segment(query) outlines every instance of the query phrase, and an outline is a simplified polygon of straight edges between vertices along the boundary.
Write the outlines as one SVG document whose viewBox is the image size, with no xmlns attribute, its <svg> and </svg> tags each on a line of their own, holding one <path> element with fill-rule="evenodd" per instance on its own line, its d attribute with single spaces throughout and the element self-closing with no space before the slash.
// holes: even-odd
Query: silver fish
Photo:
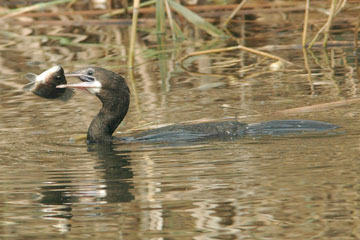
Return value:
<svg viewBox="0 0 360 240">
<path fill-rule="evenodd" d="M 51 99 L 57 99 L 61 100 L 65 102 L 72 98 L 74 94 L 74 89 L 65 88 L 56 88 L 56 86 L 68 83 L 67 82 L 62 66 L 55 66 L 43 72 L 39 75 L 32 73 L 27 73 L 24 77 L 31 82 L 27 84 L 22 88 L 26 91 L 30 91 L 39 96 L 44 98 Z"/>
</svg>

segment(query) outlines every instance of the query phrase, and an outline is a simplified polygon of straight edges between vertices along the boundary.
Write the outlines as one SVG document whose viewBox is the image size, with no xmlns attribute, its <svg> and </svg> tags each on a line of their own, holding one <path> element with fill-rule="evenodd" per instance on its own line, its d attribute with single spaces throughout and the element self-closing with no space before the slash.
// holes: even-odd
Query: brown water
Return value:
<svg viewBox="0 0 360 240">
<path fill-rule="evenodd" d="M 237 115 L 237 119 L 246 122 L 256 122 L 275 119 L 309 119 L 329 122 L 341 126 L 338 134 L 328 133 L 278 137 L 250 138 L 224 142 L 214 141 L 185 145 L 122 144 L 114 142 L 111 146 L 87 146 L 84 140 L 76 140 L 79 135 L 84 135 L 91 120 L 100 107 L 99 100 L 81 91 L 68 103 L 43 99 L 21 89 L 26 82 L 22 75 L 28 72 L 40 73 L 54 64 L 62 64 L 66 72 L 91 64 L 121 71 L 129 78 L 125 64 L 126 44 L 115 42 L 117 32 L 123 37 L 128 33 L 111 26 L 103 26 L 90 29 L 98 34 L 107 34 L 109 44 L 67 46 L 37 38 L 30 42 L 17 38 L 13 46 L 1 48 L 0 103 L 0 239 L 234 239 L 360 239 L 360 123 L 359 102 L 292 114 L 280 114 L 281 110 L 332 102 L 359 97 L 359 70 L 354 49 L 336 48 L 306 54 L 309 64 L 308 71 L 304 65 L 303 51 L 290 49 L 270 52 L 295 63 L 281 71 L 271 72 L 268 67 L 274 61 L 242 52 L 231 52 L 194 58 L 186 63 L 188 68 L 206 75 L 188 74 L 175 62 L 178 58 L 197 49 L 222 47 L 224 42 L 187 41 L 182 44 L 166 46 L 167 52 L 157 58 L 156 45 L 151 48 L 139 40 L 136 61 L 141 64 L 134 69 L 136 84 L 131 84 L 132 100 L 129 113 L 116 136 L 138 132 L 140 128 L 154 127 L 172 123 L 232 119 Z M 267 44 L 296 42 L 277 34 L 273 35 L 270 29 Z M 255 64 L 248 72 L 240 71 L 251 64 Z M 3 25 L 4 30 L 9 31 L 10 25 Z M 255 45 L 264 46 L 264 39 Z M 247 45 L 254 45 L 251 38 Z"/>
</svg>

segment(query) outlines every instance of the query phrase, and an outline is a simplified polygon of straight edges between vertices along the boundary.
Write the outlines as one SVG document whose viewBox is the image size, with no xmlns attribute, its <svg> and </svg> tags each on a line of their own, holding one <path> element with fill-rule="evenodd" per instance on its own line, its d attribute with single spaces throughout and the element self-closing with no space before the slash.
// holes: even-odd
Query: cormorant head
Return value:
<svg viewBox="0 0 360 240">
<path fill-rule="evenodd" d="M 106 69 L 98 67 L 86 67 L 65 75 L 67 77 L 77 77 L 83 82 L 82 83 L 61 85 L 57 88 L 78 88 L 86 90 L 90 93 L 96 95 L 103 103 L 109 100 L 120 97 L 120 95 L 129 95 L 129 89 L 126 83 L 124 78 L 120 75 Z"/>
</svg>

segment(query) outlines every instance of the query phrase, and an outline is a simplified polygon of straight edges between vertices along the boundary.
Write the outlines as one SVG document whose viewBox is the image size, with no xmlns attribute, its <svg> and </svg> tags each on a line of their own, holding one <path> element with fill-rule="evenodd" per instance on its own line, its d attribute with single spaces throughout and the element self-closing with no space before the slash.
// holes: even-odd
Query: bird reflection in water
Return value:
<svg viewBox="0 0 360 240">
<path fill-rule="evenodd" d="M 88 169 L 81 169 L 76 175 L 74 169 L 66 169 L 60 173 L 57 171 L 48 171 L 50 179 L 41 189 L 41 198 L 40 203 L 43 204 L 44 219 L 58 220 L 58 223 L 52 226 L 56 228 L 61 232 L 66 232 L 71 230 L 71 225 L 69 220 L 74 217 L 75 208 L 80 208 L 81 212 L 89 216 L 94 216 L 102 214 L 101 206 L 105 204 L 130 202 L 135 198 L 130 191 L 133 187 L 128 180 L 133 178 L 133 173 L 130 167 L 129 157 L 130 151 L 121 151 L 115 150 L 112 143 L 105 144 L 89 145 L 88 150 L 91 156 L 96 156 L 97 159 L 93 167 L 93 171 L 90 174 Z"/>
</svg>

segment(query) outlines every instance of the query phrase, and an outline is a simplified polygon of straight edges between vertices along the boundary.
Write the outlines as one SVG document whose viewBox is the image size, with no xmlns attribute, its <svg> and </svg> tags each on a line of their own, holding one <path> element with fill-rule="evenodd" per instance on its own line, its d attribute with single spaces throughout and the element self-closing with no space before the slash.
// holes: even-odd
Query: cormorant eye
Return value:
<svg viewBox="0 0 360 240">
<path fill-rule="evenodd" d="M 93 76 L 92 75 L 94 74 L 94 70 L 90 69 L 89 71 L 88 69 L 87 75 Z"/>
</svg>

